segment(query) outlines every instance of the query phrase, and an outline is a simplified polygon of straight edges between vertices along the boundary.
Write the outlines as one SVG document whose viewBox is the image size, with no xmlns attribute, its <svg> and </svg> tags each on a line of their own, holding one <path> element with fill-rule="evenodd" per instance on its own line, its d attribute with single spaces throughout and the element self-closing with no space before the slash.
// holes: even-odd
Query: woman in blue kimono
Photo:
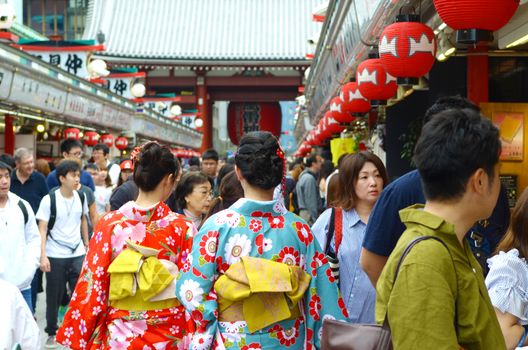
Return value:
<svg viewBox="0 0 528 350">
<path fill-rule="evenodd" d="M 346 319 L 346 309 L 339 293 L 326 258 L 306 223 L 294 214 L 288 211 L 281 202 L 272 200 L 274 188 L 283 181 L 285 163 L 284 154 L 276 138 L 269 132 L 254 132 L 243 135 L 235 159 L 237 176 L 244 190 L 245 197 L 239 200 L 229 208 L 212 216 L 206 221 L 193 241 L 193 248 L 188 267 L 183 270 L 177 283 L 177 296 L 196 322 L 196 330 L 190 349 L 273 349 L 286 347 L 293 349 L 319 349 L 323 319 Z"/>
</svg>

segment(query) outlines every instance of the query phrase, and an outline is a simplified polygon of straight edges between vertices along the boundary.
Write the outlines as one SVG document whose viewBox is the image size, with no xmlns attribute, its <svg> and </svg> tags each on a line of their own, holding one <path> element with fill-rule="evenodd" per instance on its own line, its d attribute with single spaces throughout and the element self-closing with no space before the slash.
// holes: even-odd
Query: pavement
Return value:
<svg viewBox="0 0 528 350">
<path fill-rule="evenodd" d="M 36 307 L 35 316 L 37 320 L 37 323 L 41 332 L 41 339 L 42 349 L 46 349 L 44 347 L 47 337 L 48 337 L 44 330 L 46 326 L 46 307 L 45 292 L 42 292 L 37 295 L 37 303 Z M 56 349 L 68 349 L 59 345 Z M 43 284 L 44 290 L 46 281 L 44 276 Z"/>
</svg>

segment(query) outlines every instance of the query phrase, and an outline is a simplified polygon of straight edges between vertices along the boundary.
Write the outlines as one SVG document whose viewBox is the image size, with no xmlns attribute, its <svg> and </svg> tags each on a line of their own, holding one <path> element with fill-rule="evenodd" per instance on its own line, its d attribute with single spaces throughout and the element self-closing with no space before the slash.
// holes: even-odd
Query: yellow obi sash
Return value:
<svg viewBox="0 0 528 350">
<path fill-rule="evenodd" d="M 242 257 L 240 262 L 231 265 L 224 275 L 220 276 L 214 285 L 218 296 L 219 314 L 219 321 L 225 321 L 232 322 L 245 320 L 250 332 L 254 332 L 282 320 L 298 318 L 300 314 L 298 303 L 303 297 L 312 277 L 301 268 L 261 258 Z"/>
<path fill-rule="evenodd" d="M 108 269 L 110 276 L 109 297 L 110 305 L 115 308 L 132 311 L 164 309 L 179 305 L 179 303 L 176 298 L 176 283 L 175 278 L 178 272 L 177 266 L 171 261 L 157 258 L 159 251 L 154 249 L 135 244 L 126 240 L 127 247 L 114 260 L 110 265 Z"/>
</svg>

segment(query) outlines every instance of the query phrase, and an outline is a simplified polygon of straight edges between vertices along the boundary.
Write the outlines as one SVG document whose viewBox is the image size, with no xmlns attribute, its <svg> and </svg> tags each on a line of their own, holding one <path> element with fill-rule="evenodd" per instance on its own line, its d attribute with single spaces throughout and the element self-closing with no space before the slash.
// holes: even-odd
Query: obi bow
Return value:
<svg viewBox="0 0 528 350">
<path fill-rule="evenodd" d="M 112 306 L 116 308 L 128 310 L 146 310 L 161 309 L 174 306 L 178 303 L 175 297 L 175 278 L 178 272 L 177 266 L 171 261 L 157 258 L 159 251 L 154 249 L 135 244 L 127 240 L 127 247 L 113 260 L 108 269 L 110 276 L 109 299 Z"/>
<path fill-rule="evenodd" d="M 300 315 L 298 304 L 308 287 L 311 277 L 302 268 L 260 258 L 242 257 L 240 262 L 231 265 L 224 275 L 220 276 L 215 284 L 219 304 L 220 320 L 231 321 L 237 321 L 246 320 L 250 333 L 280 321 L 295 318 Z"/>
</svg>

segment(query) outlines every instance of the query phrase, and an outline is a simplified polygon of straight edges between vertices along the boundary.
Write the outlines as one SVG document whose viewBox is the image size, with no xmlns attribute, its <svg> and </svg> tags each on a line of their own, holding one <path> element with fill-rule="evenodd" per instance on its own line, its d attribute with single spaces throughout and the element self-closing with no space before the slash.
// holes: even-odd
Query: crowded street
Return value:
<svg viewBox="0 0 528 350">
<path fill-rule="evenodd" d="M 528 86 L 528 0 L 0 0 L 0 350 L 262 350 L 286 348 L 292 350 L 528 350 L 528 155 Z"/>
</svg>

